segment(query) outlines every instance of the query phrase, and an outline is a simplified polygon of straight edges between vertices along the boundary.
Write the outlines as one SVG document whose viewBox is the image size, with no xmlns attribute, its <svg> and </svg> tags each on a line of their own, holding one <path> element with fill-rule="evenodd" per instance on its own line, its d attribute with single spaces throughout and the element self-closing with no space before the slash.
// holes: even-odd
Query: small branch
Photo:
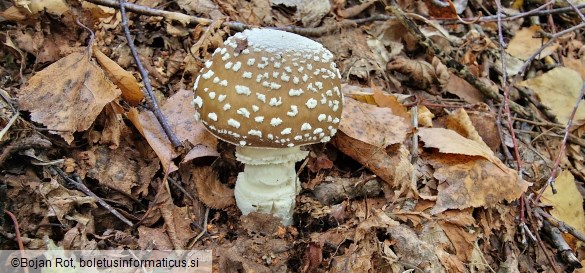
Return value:
<svg viewBox="0 0 585 273">
<path fill-rule="evenodd" d="M 557 219 L 539 207 L 536 207 L 533 211 L 549 223 L 554 226 L 560 229 L 564 232 L 567 232 L 573 236 L 577 239 L 583 242 L 585 242 L 585 234 L 582 233 L 566 223 Z"/>
<path fill-rule="evenodd" d="M 26 258 L 25 248 L 24 247 L 21 236 L 20 231 L 19 225 L 16 216 L 8 210 L 4 210 L 5 213 L 10 217 L 13 222 L 13 223 L 15 230 L 15 234 L 17 243 L 21 254 L 21 258 Z M 24 269 L 24 273 L 29 273 L 28 267 L 25 266 L 23 269 Z"/>
<path fill-rule="evenodd" d="M 139 5 L 131 3 L 124 2 L 123 5 L 127 10 L 138 14 L 150 16 L 159 16 L 164 18 L 170 21 L 178 22 L 182 24 L 186 23 L 195 24 L 207 25 L 211 24 L 214 20 L 193 16 L 188 15 L 181 13 L 162 10 Z M 120 3 L 115 0 L 84 0 L 94 4 L 115 8 L 120 8 Z M 240 22 L 226 22 L 222 24 L 227 26 L 231 29 L 237 31 L 241 31 L 250 27 Z"/>
<path fill-rule="evenodd" d="M 536 236 L 537 240 L 537 242 L 539 246 L 543 252 L 549 264 L 555 273 L 560 273 L 560 272 L 557 268 L 555 263 L 551 255 L 547 250 L 538 231 L 537 223 L 534 210 L 531 208 L 529 202 L 524 202 L 524 203 L 526 207 L 527 214 L 529 218 Z"/>
<path fill-rule="evenodd" d="M 101 205 L 111 213 L 123 222 L 132 228 L 134 225 L 132 222 L 122 215 L 114 208 L 94 193 L 88 188 L 83 183 L 78 175 L 74 175 L 75 179 L 76 180 L 72 179 L 60 169 L 58 167 L 50 166 L 55 171 L 64 179 L 65 179 L 68 184 L 74 186 L 78 190 L 89 196 L 94 198 Z"/>
<path fill-rule="evenodd" d="M 190 248 L 192 248 L 197 241 L 204 235 L 207 233 L 208 218 L 209 212 L 210 211 L 209 207 L 206 207 L 206 209 L 204 221 L 203 225 L 202 230 L 193 240 L 189 247 Z"/>
<path fill-rule="evenodd" d="M 134 45 L 134 42 L 130 34 L 125 7 L 125 0 L 120 0 L 119 5 L 122 21 L 122 26 L 130 49 L 133 57 L 135 61 L 144 83 L 146 92 L 143 90 L 147 104 L 156 117 L 168 138 L 175 148 L 181 147 L 182 146 L 181 142 L 174 133 L 173 133 L 167 120 L 160 109 L 156 100 L 149 78 L 148 73 L 144 68 L 138 56 L 138 54 Z"/>
<path fill-rule="evenodd" d="M 565 128 L 564 133 L 559 152 L 554 162 L 550 176 L 547 182 L 539 192 L 539 193 L 535 200 L 535 203 L 538 203 L 542 195 L 550 183 L 551 189 L 552 187 L 553 194 L 556 194 L 556 190 L 554 187 L 554 181 L 557 177 L 561 159 L 563 154 L 565 153 L 566 145 L 570 134 L 570 130 L 578 107 L 581 101 L 584 96 L 585 90 L 585 81 L 582 85 L 579 96 L 577 98 L 574 107 L 568 120 Z"/>
</svg>

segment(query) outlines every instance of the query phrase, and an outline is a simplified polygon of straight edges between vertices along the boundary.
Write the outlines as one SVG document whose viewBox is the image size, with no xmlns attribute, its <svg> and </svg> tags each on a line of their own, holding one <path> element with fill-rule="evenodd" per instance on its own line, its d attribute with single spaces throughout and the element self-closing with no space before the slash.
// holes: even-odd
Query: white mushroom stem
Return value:
<svg viewBox="0 0 585 273">
<path fill-rule="evenodd" d="M 239 161 L 245 164 L 244 172 L 239 173 L 236 184 L 234 193 L 237 205 L 243 214 L 246 215 L 251 212 L 269 213 L 282 218 L 283 225 L 290 225 L 293 221 L 293 213 L 295 205 L 295 198 L 300 190 L 300 184 L 296 175 L 295 168 L 295 162 L 302 160 L 307 156 L 308 152 L 299 150 L 299 147 L 283 148 L 278 149 L 246 147 L 238 146 L 236 149 L 236 156 Z"/>
</svg>

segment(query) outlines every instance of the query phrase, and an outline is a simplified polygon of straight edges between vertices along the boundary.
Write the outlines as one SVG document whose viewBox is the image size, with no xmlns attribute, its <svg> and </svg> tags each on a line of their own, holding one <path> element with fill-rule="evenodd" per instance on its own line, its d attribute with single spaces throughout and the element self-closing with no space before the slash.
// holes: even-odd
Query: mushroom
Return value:
<svg viewBox="0 0 585 273">
<path fill-rule="evenodd" d="M 223 47 L 217 48 L 200 72 L 194 84 L 195 96 L 193 103 L 197 110 L 195 118 L 201 121 L 213 135 L 236 146 L 236 159 L 245 164 L 244 171 L 238 174 L 234 193 L 237 205 L 244 216 L 253 211 L 272 214 L 281 218 L 284 225 L 291 225 L 296 196 L 301 188 L 295 170 L 295 163 L 305 158 L 309 152 L 300 150 L 299 146 L 328 141 L 335 135 L 341 118 L 343 99 L 340 87 L 340 74 L 334 62 L 332 53 L 317 42 L 299 35 L 271 29 L 251 29 L 236 34 L 226 40 Z"/>
</svg>

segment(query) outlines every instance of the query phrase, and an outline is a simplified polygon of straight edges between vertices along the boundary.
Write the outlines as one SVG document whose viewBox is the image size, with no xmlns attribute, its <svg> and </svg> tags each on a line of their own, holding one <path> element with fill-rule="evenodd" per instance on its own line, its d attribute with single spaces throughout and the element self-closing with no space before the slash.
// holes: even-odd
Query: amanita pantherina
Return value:
<svg viewBox="0 0 585 273">
<path fill-rule="evenodd" d="M 224 46 L 217 49 L 201 71 L 194 85 L 195 97 L 193 103 L 197 109 L 196 119 L 200 119 L 209 131 L 220 139 L 236 145 L 236 158 L 245 164 L 245 169 L 238 176 L 234 193 L 238 207 L 244 215 L 254 211 L 269 213 L 282 218 L 282 224 L 290 225 L 295 204 L 295 197 L 300 188 L 294 164 L 307 156 L 308 152 L 299 150 L 299 146 L 328 141 L 335 135 L 341 117 L 343 100 L 340 88 L 340 74 L 334 62 L 332 53 L 313 40 L 291 33 L 267 29 L 252 29 L 236 34 L 225 41 Z"/>
</svg>

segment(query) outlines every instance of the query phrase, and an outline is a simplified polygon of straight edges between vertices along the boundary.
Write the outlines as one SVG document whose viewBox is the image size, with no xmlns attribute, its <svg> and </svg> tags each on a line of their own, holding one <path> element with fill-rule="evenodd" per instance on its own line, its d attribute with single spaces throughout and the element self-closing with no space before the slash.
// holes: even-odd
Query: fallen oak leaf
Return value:
<svg viewBox="0 0 585 273">
<path fill-rule="evenodd" d="M 78 52 L 69 55 L 52 64 L 36 74 L 29 80 L 28 84 L 18 92 L 18 100 L 20 108 L 31 112 L 31 120 L 44 124 L 51 132 L 60 136 L 69 144 L 73 141 L 73 133 L 88 130 L 102 110 L 104 106 L 118 97 L 120 92 L 111 81 L 106 78 L 102 70 L 96 65 L 91 62 L 87 54 Z"/>
</svg>

